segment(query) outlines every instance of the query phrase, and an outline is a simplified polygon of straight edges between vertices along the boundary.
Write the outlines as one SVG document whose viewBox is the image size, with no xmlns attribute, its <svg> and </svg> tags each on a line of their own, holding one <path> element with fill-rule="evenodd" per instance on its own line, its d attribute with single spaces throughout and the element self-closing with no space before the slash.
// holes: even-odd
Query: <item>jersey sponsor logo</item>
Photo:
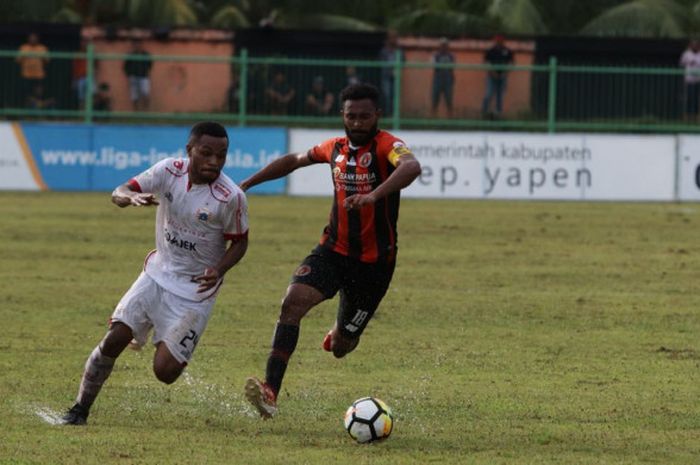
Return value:
<svg viewBox="0 0 700 465">
<path fill-rule="evenodd" d="M 364 194 L 368 193 L 372 191 L 372 186 L 368 184 L 348 185 L 337 183 L 335 185 L 335 190 L 341 192 L 339 191 L 344 191 L 354 193 L 359 193 Z"/>
<path fill-rule="evenodd" d="M 174 231 L 179 233 L 197 237 L 200 238 L 206 238 L 207 236 L 206 232 L 196 230 L 190 227 L 184 225 L 177 222 L 172 218 L 168 218 L 165 222 L 165 231 Z"/>
<path fill-rule="evenodd" d="M 177 160 L 173 162 L 173 165 L 176 169 L 181 171 L 183 169 L 184 163 L 182 160 Z"/>
<path fill-rule="evenodd" d="M 365 168 L 369 167 L 372 161 L 372 154 L 368 152 L 365 152 L 360 156 L 359 161 L 359 165 L 364 168 Z"/>
<path fill-rule="evenodd" d="M 312 270 L 310 266 L 308 265 L 302 265 L 297 268 L 295 272 L 295 276 L 301 277 L 306 276 L 310 274 Z"/>
<path fill-rule="evenodd" d="M 195 214 L 196 217 L 199 221 L 206 222 L 208 221 L 211 215 L 210 211 L 204 207 L 199 207 L 201 208 L 198 208 Z"/>
<path fill-rule="evenodd" d="M 344 161 L 344 155 L 340 154 L 335 158 L 335 162 L 338 163 L 340 163 Z"/>
<path fill-rule="evenodd" d="M 333 168 L 333 174 L 336 180 L 343 182 L 347 184 L 357 184 L 374 183 L 376 180 L 376 173 L 345 173 L 338 167 Z"/>
<path fill-rule="evenodd" d="M 166 242 L 174 246 L 190 251 L 196 251 L 196 243 L 181 239 L 174 234 L 167 230 L 166 229 L 165 236 Z"/>
</svg>

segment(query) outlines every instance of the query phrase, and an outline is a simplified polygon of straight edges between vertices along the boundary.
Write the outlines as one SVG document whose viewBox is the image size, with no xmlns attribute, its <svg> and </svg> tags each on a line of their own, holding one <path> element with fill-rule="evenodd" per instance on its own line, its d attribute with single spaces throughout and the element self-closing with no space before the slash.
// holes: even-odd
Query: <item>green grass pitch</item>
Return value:
<svg viewBox="0 0 700 465">
<path fill-rule="evenodd" d="M 117 208 L 109 203 L 109 194 L 0 193 L 0 400 L 0 464 L 267 464 L 697 464 L 700 453 L 700 206 L 693 204 L 464 201 L 403 200 L 399 223 L 400 251 L 394 282 L 356 352 L 338 361 L 319 347 L 334 319 L 337 299 L 317 307 L 303 322 L 299 344 L 288 369 L 277 419 L 262 422 L 247 405 L 241 391 L 246 376 L 262 375 L 279 304 L 292 272 L 318 239 L 331 207 L 329 198 L 250 197 L 251 239 L 248 255 L 229 275 L 191 365 L 173 386 L 158 384 L 151 371 L 152 349 L 124 353 L 98 399 L 86 428 L 52 426 L 51 419 L 72 404 L 86 357 L 104 334 L 110 311 L 140 271 L 143 258 L 153 245 L 154 210 Z M 397 419 L 391 439 L 370 446 L 354 444 L 342 427 L 343 412 L 354 399 L 369 395 L 379 396 L 393 408 Z"/>
</svg>

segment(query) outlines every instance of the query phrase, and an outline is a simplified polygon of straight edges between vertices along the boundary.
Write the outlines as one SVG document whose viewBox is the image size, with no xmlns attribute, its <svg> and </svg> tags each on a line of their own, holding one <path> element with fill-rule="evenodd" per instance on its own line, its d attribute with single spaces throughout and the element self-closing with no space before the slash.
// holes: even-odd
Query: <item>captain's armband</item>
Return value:
<svg viewBox="0 0 700 465">
<path fill-rule="evenodd" d="M 400 157 L 407 155 L 411 155 L 412 153 L 408 147 L 402 143 L 395 143 L 392 149 L 389 153 L 387 158 L 392 165 L 396 166 Z"/>
</svg>

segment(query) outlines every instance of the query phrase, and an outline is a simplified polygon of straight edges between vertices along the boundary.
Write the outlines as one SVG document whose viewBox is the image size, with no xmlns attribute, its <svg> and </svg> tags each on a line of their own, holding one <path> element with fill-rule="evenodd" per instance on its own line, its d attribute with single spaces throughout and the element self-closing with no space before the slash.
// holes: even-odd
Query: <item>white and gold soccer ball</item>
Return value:
<svg viewBox="0 0 700 465">
<path fill-rule="evenodd" d="M 365 397 L 355 401 L 346 411 L 344 419 L 344 425 L 350 436 L 358 442 L 365 443 L 385 439 L 389 437 L 393 429 L 394 419 L 391 409 L 382 400 L 372 397 Z"/>
</svg>

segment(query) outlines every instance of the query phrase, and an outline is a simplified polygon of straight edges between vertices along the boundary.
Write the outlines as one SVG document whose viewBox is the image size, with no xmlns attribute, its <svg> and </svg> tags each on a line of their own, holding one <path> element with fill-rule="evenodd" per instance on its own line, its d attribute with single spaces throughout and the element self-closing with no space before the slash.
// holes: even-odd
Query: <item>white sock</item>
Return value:
<svg viewBox="0 0 700 465">
<path fill-rule="evenodd" d="M 92 352 L 86 363 L 79 390 L 76 402 L 86 408 L 90 408 L 97 396 L 103 384 L 110 375 L 116 359 L 103 355 L 98 345 Z"/>
</svg>

